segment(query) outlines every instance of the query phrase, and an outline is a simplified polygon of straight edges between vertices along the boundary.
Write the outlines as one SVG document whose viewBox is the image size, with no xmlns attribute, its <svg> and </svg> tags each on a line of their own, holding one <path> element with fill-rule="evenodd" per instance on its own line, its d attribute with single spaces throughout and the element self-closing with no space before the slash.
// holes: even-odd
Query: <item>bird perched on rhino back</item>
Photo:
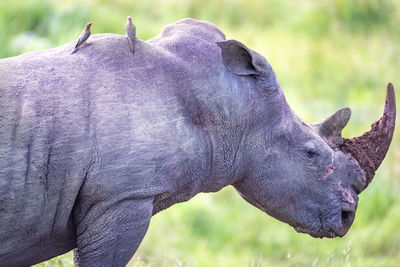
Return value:
<svg viewBox="0 0 400 267">
<path fill-rule="evenodd" d="M 129 43 L 131 52 L 134 53 L 134 41 L 136 38 L 136 28 L 132 21 L 132 20 L 131 16 L 128 16 L 127 19 L 127 23 L 125 27 L 126 33 L 126 34 L 128 38 Z"/>
<path fill-rule="evenodd" d="M 90 28 L 92 24 L 95 24 L 92 22 L 89 23 L 87 23 L 84 30 L 81 33 L 74 48 L 74 49 L 71 54 L 73 54 L 77 52 L 80 48 L 81 46 L 85 44 L 90 44 L 86 42 L 89 37 L 91 33 Z"/>
</svg>

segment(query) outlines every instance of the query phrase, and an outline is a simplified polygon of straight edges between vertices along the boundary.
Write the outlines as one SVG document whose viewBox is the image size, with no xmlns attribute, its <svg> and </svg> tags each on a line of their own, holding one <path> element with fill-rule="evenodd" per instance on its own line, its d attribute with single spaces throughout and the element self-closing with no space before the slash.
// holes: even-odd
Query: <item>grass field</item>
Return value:
<svg viewBox="0 0 400 267">
<path fill-rule="evenodd" d="M 73 0 L 54 0 L 50 1 L 30 0 L 0 1 L 0 58 L 18 55 L 25 52 L 54 47 L 73 40 L 78 36 L 86 22 L 93 21 L 92 34 L 110 32 L 123 34 L 127 15 L 131 15 L 137 28 L 138 37 L 145 40 L 157 35 L 165 25 L 185 17 L 190 17 L 212 21 L 231 39 L 237 39 L 264 55 L 275 69 L 289 103 L 299 116 L 309 123 L 319 121 L 343 106 L 352 107 L 352 119 L 344 132 L 345 136 L 358 135 L 369 129 L 369 125 L 380 116 L 383 106 L 386 83 L 391 81 L 400 96 L 400 2 L 396 0 L 323 0 L 319 1 L 245 0 L 183 0 L 143 1 L 121 0 L 116 1 L 98 0 L 83 1 Z M 315 239 L 303 234 L 298 234 L 290 227 L 272 218 L 246 203 L 230 186 L 215 194 L 200 194 L 188 202 L 176 205 L 154 217 L 144 241 L 129 266 L 330 266 L 400 266 L 400 132 L 396 130 L 391 148 L 372 184 L 360 197 L 359 207 L 353 227 L 344 238 L 328 239 Z M 72 266 L 72 254 L 69 253 L 37 266 Z"/>
</svg>

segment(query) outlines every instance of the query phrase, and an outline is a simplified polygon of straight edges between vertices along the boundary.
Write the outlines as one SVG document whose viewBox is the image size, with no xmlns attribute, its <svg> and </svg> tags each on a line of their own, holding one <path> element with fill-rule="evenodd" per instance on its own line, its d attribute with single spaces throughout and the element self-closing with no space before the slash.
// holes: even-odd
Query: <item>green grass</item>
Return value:
<svg viewBox="0 0 400 267">
<path fill-rule="evenodd" d="M 245 0 L 183 0 L 143 1 L 121 0 L 116 1 L 96 0 L 82 2 L 77 0 L 20 1 L 0 1 L 0 58 L 13 56 L 30 51 L 54 47 L 73 40 L 78 36 L 86 22 L 93 21 L 92 33 L 113 32 L 123 34 L 127 15 L 131 15 L 137 27 L 138 38 L 147 40 L 158 34 L 164 26 L 184 17 L 191 17 L 208 20 L 216 24 L 231 39 L 238 39 L 265 56 L 275 69 L 290 105 L 307 122 L 319 121 L 341 107 L 350 106 L 354 115 L 344 132 L 345 136 L 358 135 L 368 129 L 373 120 L 378 119 L 383 107 L 386 82 L 393 82 L 399 95 L 400 77 L 400 2 L 395 0 L 323 0 L 319 1 Z M 328 239 L 315 239 L 303 234 L 298 234 L 290 227 L 270 217 L 248 204 L 230 187 L 215 194 L 200 194 L 188 202 L 176 205 L 153 218 L 147 235 L 129 266 L 330 266 L 396 266 L 400 260 L 400 164 L 399 130 L 397 130 L 389 153 L 372 184 L 360 197 L 359 207 L 353 227 L 344 238 Z M 38 266 L 72 266 L 72 253 L 68 253 Z"/>
</svg>

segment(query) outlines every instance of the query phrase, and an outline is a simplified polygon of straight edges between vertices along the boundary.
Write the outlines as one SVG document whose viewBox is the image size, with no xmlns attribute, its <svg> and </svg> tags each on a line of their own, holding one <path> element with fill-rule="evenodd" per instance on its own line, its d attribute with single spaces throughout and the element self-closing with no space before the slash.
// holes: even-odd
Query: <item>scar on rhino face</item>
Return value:
<svg viewBox="0 0 400 267">
<path fill-rule="evenodd" d="M 354 198 L 353 198 L 349 189 L 343 187 L 340 181 L 338 184 L 339 188 L 342 193 L 343 198 L 349 203 L 352 204 L 356 203 L 355 202 Z"/>
<path fill-rule="evenodd" d="M 324 174 L 323 173 L 322 179 L 325 179 L 327 175 L 331 173 L 333 169 L 331 166 L 329 166 Z"/>
</svg>

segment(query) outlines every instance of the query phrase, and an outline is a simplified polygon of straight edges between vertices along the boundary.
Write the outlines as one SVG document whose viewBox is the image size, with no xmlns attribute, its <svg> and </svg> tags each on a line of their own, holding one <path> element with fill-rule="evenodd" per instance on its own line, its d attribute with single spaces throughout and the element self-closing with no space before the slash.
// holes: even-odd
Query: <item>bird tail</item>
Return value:
<svg viewBox="0 0 400 267">
<path fill-rule="evenodd" d="M 78 47 L 79 46 L 75 47 L 71 54 L 71 55 L 77 52 L 78 51 Z"/>
<path fill-rule="evenodd" d="M 130 46 L 130 50 L 133 55 L 134 52 L 134 48 L 133 41 L 128 37 L 129 44 Z"/>
</svg>

